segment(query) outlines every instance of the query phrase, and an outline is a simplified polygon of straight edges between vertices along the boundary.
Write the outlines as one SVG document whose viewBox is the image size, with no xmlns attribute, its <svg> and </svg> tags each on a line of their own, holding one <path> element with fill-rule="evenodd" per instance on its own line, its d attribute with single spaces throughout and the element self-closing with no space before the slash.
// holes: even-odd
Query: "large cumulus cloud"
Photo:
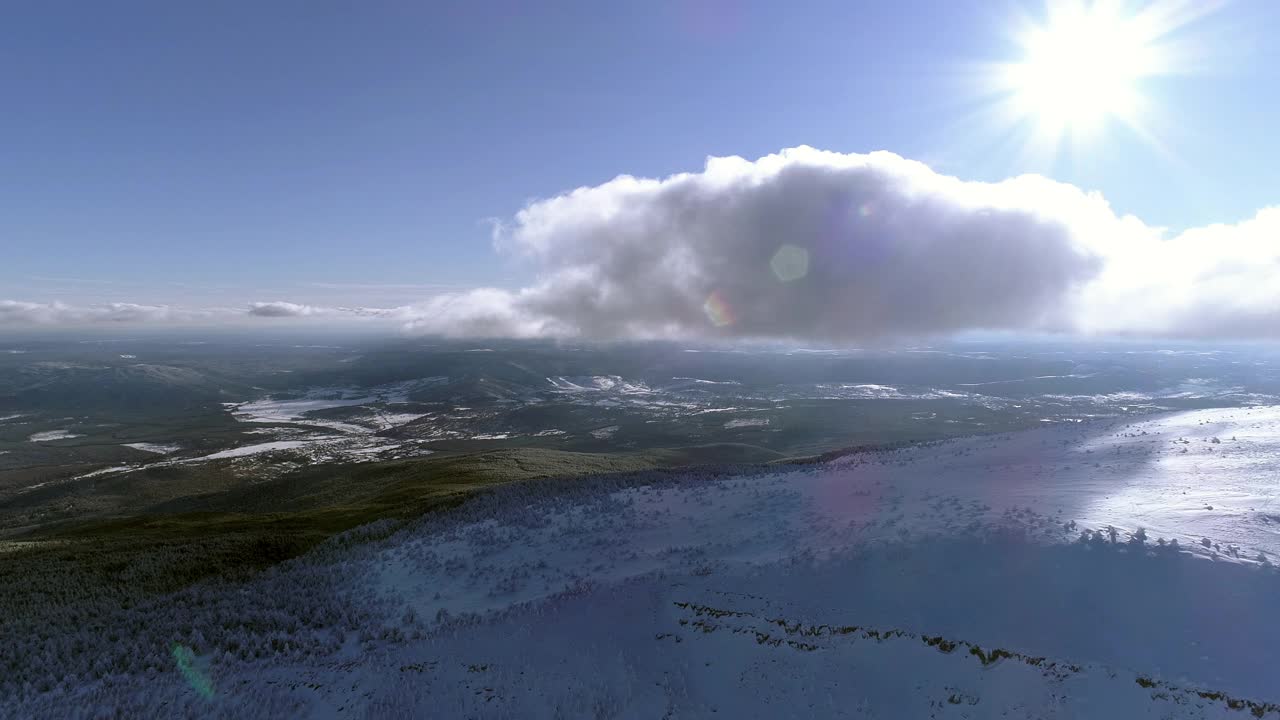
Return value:
<svg viewBox="0 0 1280 720">
<path fill-rule="evenodd" d="M 752 161 L 713 157 L 703 171 L 654 180 L 626 176 L 530 204 L 499 232 L 500 247 L 532 259 L 544 272 L 538 284 L 517 292 L 487 290 L 435 299 L 412 327 L 447 334 L 562 335 L 594 337 L 706 337 L 797 338 L 836 341 L 976 329 L 1056 329 L 1072 323 L 1064 313 L 1081 289 L 1104 270 L 1103 235 L 1123 232 L 1127 220 L 1116 217 L 1100 197 L 1032 175 L 992 184 L 960 181 L 890 153 L 841 154 L 800 147 Z"/>
<path fill-rule="evenodd" d="M 1199 339 L 1280 339 L 1280 206 L 1261 210 L 1254 217 L 1241 222 L 1193 228 L 1171 236 L 1151 227 L 1132 227 L 1121 242 L 1110 245 L 1104 272 L 1088 286 L 1078 305 L 1070 310 L 1078 331 L 1101 335 L 1142 335 Z"/>
<path fill-rule="evenodd" d="M 1034 175 L 992 183 L 966 181 L 936 173 L 925 165 L 890 153 L 840 154 L 801 146 L 758 159 L 710 158 L 703 171 L 650 180 L 625 176 L 529 204 L 496 233 L 499 249 L 530 259 L 541 272 L 538 282 L 517 292 L 487 289 L 439 297 L 410 310 L 410 329 L 449 335 L 777 338 L 839 342 L 891 337 L 932 336 L 975 330 L 1045 331 L 1094 336 L 1273 339 L 1280 336 L 1280 208 L 1268 208 L 1239 223 L 1208 225 L 1174 234 L 1113 211 L 1101 195 Z"/>
</svg>

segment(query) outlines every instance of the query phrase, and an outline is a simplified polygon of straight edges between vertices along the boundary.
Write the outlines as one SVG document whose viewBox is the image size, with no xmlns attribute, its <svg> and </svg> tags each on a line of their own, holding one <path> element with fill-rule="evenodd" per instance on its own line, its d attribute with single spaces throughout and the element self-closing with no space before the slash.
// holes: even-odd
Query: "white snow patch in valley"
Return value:
<svg viewBox="0 0 1280 720">
<path fill-rule="evenodd" d="M 78 438 L 84 435 L 78 434 L 65 430 L 53 430 L 31 434 L 28 439 L 31 442 L 42 442 Z"/>
<path fill-rule="evenodd" d="M 68 678 L 54 695 L 17 682 L 0 711 L 18 717 L 61 716 L 84 706 L 124 716 L 334 717 L 552 717 L 1233 718 L 1280 715 L 1274 669 L 1280 666 L 1280 572 L 1280 503 L 1274 483 L 1280 457 L 1280 409 L 1270 408 L 1191 411 L 1129 422 L 1075 423 L 897 450 L 854 454 L 823 465 L 785 466 L 743 475 L 689 473 L 510 484 L 370 543 L 336 542 L 241 585 L 205 585 L 128 610 L 104 604 L 97 621 L 132 639 L 126 644 L 74 627 L 65 638 L 42 627 L 16 673 Z M 173 668 L 173 643 L 191 645 L 214 690 L 206 700 Z M 115 672 L 96 678 L 91 668 L 100 661 Z"/>
<path fill-rule="evenodd" d="M 597 439 L 606 439 L 612 437 L 620 428 L 620 426 L 614 425 L 600 428 L 590 431 L 590 435 Z"/>
<path fill-rule="evenodd" d="M 310 394 L 308 398 L 291 400 L 278 400 L 266 399 L 235 405 L 232 414 L 238 421 L 261 423 L 287 423 L 308 425 L 357 434 L 368 432 L 367 428 L 355 424 L 332 420 L 308 418 L 306 414 L 317 411 L 341 407 L 364 405 L 374 401 L 373 397 L 315 397 Z"/>
<path fill-rule="evenodd" d="M 753 427 L 766 426 L 770 424 L 770 419 L 766 418 L 740 418 L 727 421 L 724 425 L 724 428 L 728 429 L 748 427 Z"/>
<path fill-rule="evenodd" d="M 0 422 L 4 422 L 12 420 L 21 418 L 26 416 L 25 414 L 17 413 L 19 414 L 0 415 Z"/>
<path fill-rule="evenodd" d="M 192 459 L 187 462 L 203 461 L 244 457 L 274 451 L 294 449 L 306 446 L 319 441 L 315 440 L 304 441 L 300 440 L 288 440 L 286 441 L 276 441 L 245 446 L 230 449 Z"/>
<path fill-rule="evenodd" d="M 77 476 L 72 479 L 77 480 L 84 479 L 126 471 L 134 469 L 133 466 L 126 465 L 124 466 L 117 466 L 104 468 Z M 38 486 L 32 486 L 27 489 L 33 489 Z"/>
<path fill-rule="evenodd" d="M 980 404 L 987 404 L 998 400 L 998 398 L 976 396 L 964 393 L 939 389 L 920 388 L 913 391 L 905 391 L 901 388 L 886 385 L 859 383 L 820 383 L 809 388 L 804 386 L 783 386 L 793 398 L 829 399 L 910 400 L 962 399 L 969 398 Z"/>
<path fill-rule="evenodd" d="M 299 432 L 296 428 L 286 427 L 260 427 L 244 430 L 243 433 L 247 435 L 265 435 L 276 436 Z"/>
<path fill-rule="evenodd" d="M 347 450 L 346 454 L 355 456 L 364 456 L 375 455 L 396 450 L 403 446 L 404 443 L 392 442 L 387 444 L 370 446 L 361 448 Z M 432 455 L 435 451 L 423 450 L 415 453 L 418 456 Z"/>
<path fill-rule="evenodd" d="M 311 417 L 317 411 L 346 407 L 403 404 L 409 402 L 408 397 L 414 390 L 447 381 L 442 377 L 432 377 L 367 388 L 314 388 L 304 393 L 302 397 L 284 399 L 268 398 L 242 403 L 223 403 L 236 419 L 243 422 L 310 425 L 353 434 L 365 434 L 394 427 L 394 422 L 401 419 L 406 423 L 418 418 L 422 414 L 389 413 L 378 407 L 370 407 L 366 419 L 372 427 L 347 422 Z"/>
<path fill-rule="evenodd" d="M 388 453 L 393 453 L 404 447 L 403 443 L 385 437 L 334 435 L 295 435 L 287 439 L 258 443 L 229 449 L 198 457 L 160 462 L 156 465 L 186 464 L 227 459 L 249 458 L 266 453 L 284 450 L 298 451 L 304 455 L 307 462 L 314 463 L 337 461 L 355 463 L 373 461 Z M 422 456 L 433 453 L 424 449 L 413 448 L 411 455 Z"/>
<path fill-rule="evenodd" d="M 393 413 L 377 411 L 370 416 L 369 421 L 379 430 L 384 430 L 405 425 L 427 415 L 427 413 Z"/>
<path fill-rule="evenodd" d="M 139 442 L 141 443 L 127 443 L 123 446 L 137 450 L 157 454 L 171 454 L 180 450 L 182 446 L 175 444 L 167 444 Z"/>
<path fill-rule="evenodd" d="M 625 395 L 642 395 L 653 394 L 653 390 L 643 383 L 627 381 L 618 376 L 596 376 L 568 377 L 558 376 L 553 378 L 549 377 L 545 379 L 558 391 L 572 393 L 613 391 Z"/>
</svg>

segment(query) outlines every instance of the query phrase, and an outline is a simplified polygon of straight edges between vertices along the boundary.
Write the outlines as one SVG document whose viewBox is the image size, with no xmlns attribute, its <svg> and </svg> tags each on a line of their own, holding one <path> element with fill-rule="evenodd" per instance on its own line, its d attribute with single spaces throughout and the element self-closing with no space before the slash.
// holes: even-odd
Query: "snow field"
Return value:
<svg viewBox="0 0 1280 720">
<path fill-rule="evenodd" d="M 70 610 L 65 622 L 28 632 L 23 654 L 0 658 L 18 670 L 0 684 L 0 713 L 17 717 L 74 716 L 77 708 L 222 717 L 349 717 L 439 714 L 461 717 L 883 717 L 1018 717 L 1145 718 L 1280 717 L 1274 668 L 1280 667 L 1280 576 L 1270 564 L 1280 556 L 1280 509 L 1272 498 L 1280 448 L 1280 409 L 1199 410 L 1126 423 L 1087 423 L 849 456 L 827 464 L 730 473 L 648 474 L 510 485 L 388 535 L 376 526 L 356 531 L 242 586 L 200 585 L 146 607 L 123 610 L 109 603 Z M 211 695 L 174 666 L 174 647 L 190 648 Z"/>
</svg>

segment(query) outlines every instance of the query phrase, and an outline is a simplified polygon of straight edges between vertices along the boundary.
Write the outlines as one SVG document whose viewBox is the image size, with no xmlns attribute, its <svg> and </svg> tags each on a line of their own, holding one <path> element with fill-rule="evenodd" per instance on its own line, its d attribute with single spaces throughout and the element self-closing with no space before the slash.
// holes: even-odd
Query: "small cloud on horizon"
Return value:
<svg viewBox="0 0 1280 720">
<path fill-rule="evenodd" d="M 248 315 L 260 317 L 306 317 L 322 313 L 325 309 L 313 306 L 280 301 L 272 302 L 254 302 L 249 304 Z"/>
<path fill-rule="evenodd" d="M 182 323 L 202 321 L 213 317 L 215 311 L 178 308 L 166 305 L 152 305 L 118 302 L 81 306 L 70 305 L 60 302 L 42 303 L 11 300 L 0 300 L 0 325 L 61 325 L 115 323 Z"/>
</svg>

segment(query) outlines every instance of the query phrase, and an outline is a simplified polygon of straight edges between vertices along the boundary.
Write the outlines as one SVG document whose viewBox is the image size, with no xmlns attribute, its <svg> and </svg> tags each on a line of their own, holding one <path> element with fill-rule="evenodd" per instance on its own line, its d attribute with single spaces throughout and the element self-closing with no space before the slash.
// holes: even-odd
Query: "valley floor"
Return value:
<svg viewBox="0 0 1280 720">
<path fill-rule="evenodd" d="M 0 655 L 0 717 L 57 717 L 106 714 L 247 717 L 881 717 L 1279 718 L 1280 578 L 1271 563 L 1280 561 L 1280 408 L 1189 411 L 1135 421 L 1088 423 L 847 456 L 828 463 L 733 475 L 696 474 L 531 482 L 506 486 L 389 534 L 374 526 L 351 532 L 244 585 L 205 584 L 128 609 L 105 601 L 72 611 L 80 622 L 28 629 L 20 649 Z"/>
</svg>

